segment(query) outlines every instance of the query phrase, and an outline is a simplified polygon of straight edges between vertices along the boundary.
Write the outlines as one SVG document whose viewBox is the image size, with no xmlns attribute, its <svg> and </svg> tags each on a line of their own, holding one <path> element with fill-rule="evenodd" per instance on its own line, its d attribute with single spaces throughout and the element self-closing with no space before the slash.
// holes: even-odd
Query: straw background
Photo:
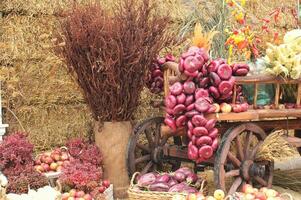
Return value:
<svg viewBox="0 0 301 200">
<path fill-rule="evenodd" d="M 37 151 L 46 150 L 58 145 L 63 145 L 66 139 L 77 136 L 88 137 L 94 136 L 92 129 L 93 123 L 90 112 L 85 103 L 80 90 L 66 72 L 64 64 L 54 54 L 52 48 L 52 35 L 55 31 L 60 10 L 71 6 L 74 0 L 0 0 L 0 76 L 2 91 L 4 111 L 4 122 L 10 124 L 9 131 L 24 130 L 30 133 L 30 139 L 37 146 Z M 198 1 L 199 11 L 206 2 L 205 11 L 191 14 L 192 1 L 187 1 L 185 6 L 178 0 L 161 0 L 162 9 L 171 14 L 174 19 L 173 30 L 180 33 L 179 37 L 187 37 L 194 26 L 194 22 L 198 20 L 205 25 L 205 29 L 209 30 L 218 22 L 220 31 L 226 26 L 227 16 L 222 4 L 222 0 Z M 136 113 L 135 120 L 141 120 L 147 117 L 161 115 L 162 111 L 153 108 L 148 104 L 153 99 L 159 99 L 163 96 L 153 95 L 146 90 L 141 94 L 141 104 Z M 260 11 L 264 12 L 282 4 L 282 1 L 272 0 L 255 1 L 256 9 L 256 15 L 261 15 Z M 219 52 L 217 55 L 224 55 L 223 45 L 225 38 L 220 35 L 216 40 L 213 48 Z M 184 45 L 173 48 L 174 55 L 178 56 Z M 295 0 L 287 0 L 286 4 L 293 5 Z M 90 0 L 81 0 L 84 4 Z"/>
</svg>

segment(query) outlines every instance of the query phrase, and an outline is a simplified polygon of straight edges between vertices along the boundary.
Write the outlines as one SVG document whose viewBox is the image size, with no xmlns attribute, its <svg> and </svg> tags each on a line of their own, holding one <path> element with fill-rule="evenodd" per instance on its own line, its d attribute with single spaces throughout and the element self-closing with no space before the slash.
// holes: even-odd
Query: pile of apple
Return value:
<svg viewBox="0 0 301 200">
<path fill-rule="evenodd" d="M 92 195 L 88 194 L 87 194 L 83 191 L 78 191 L 75 189 L 71 189 L 70 191 L 62 194 L 61 199 L 64 200 L 93 200 Z"/>
<path fill-rule="evenodd" d="M 65 149 L 57 148 L 51 152 L 46 152 L 41 154 L 36 158 L 35 163 L 35 168 L 38 172 L 42 173 L 55 172 L 60 172 L 64 166 L 68 165 L 70 162 L 70 156 Z"/>
</svg>

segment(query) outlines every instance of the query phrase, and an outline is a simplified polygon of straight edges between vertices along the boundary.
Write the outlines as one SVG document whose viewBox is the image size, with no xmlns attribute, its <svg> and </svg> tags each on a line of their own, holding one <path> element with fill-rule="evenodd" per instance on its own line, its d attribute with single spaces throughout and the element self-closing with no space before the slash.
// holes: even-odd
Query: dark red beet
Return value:
<svg viewBox="0 0 301 200">
<path fill-rule="evenodd" d="M 196 110 L 192 110 L 190 111 L 185 113 L 185 117 L 186 116 L 189 118 L 194 117 L 192 116 L 197 115 L 201 113 Z"/>
<path fill-rule="evenodd" d="M 203 63 L 198 59 L 194 56 L 190 56 L 186 58 L 185 57 L 184 64 L 184 69 L 190 73 L 194 73 L 196 71 L 201 67 Z"/>
<path fill-rule="evenodd" d="M 208 135 L 208 132 L 206 128 L 202 127 L 197 127 L 193 129 L 193 134 L 198 137 L 205 136 L 203 135 Z"/>
<path fill-rule="evenodd" d="M 184 93 L 187 94 L 193 94 L 195 91 L 196 87 L 194 83 L 195 82 L 189 81 L 187 81 L 185 82 L 183 88 L 184 86 Z"/>
<path fill-rule="evenodd" d="M 196 144 L 199 148 L 200 147 L 204 145 L 211 145 L 213 141 L 212 141 L 211 137 L 207 136 L 201 136 L 201 137 L 197 139 Z"/>
<path fill-rule="evenodd" d="M 176 97 L 177 103 L 178 104 L 184 104 L 186 99 L 186 95 L 183 93 L 181 94 Z"/>
<path fill-rule="evenodd" d="M 194 125 L 193 124 L 190 120 L 187 122 L 188 130 L 192 131 L 194 129 Z"/>
<path fill-rule="evenodd" d="M 176 120 L 176 125 L 177 127 L 181 127 L 185 126 L 187 119 L 188 118 L 184 115 L 179 116 Z"/>
<path fill-rule="evenodd" d="M 194 102 L 194 96 L 192 95 L 188 95 L 186 96 L 185 105 L 188 106 Z"/>
<path fill-rule="evenodd" d="M 224 95 L 230 93 L 232 91 L 233 87 L 233 85 L 228 81 L 223 81 L 219 84 L 218 89 L 220 93 L 220 94 Z"/>
<path fill-rule="evenodd" d="M 189 77 L 197 77 L 198 73 L 198 71 L 192 72 L 194 73 L 189 72 L 186 70 L 184 70 L 184 74 L 188 76 Z"/>
<path fill-rule="evenodd" d="M 207 119 L 202 115 L 196 115 L 194 116 L 193 116 L 191 121 L 193 125 L 198 126 L 205 126 L 207 122 Z"/>
<path fill-rule="evenodd" d="M 177 104 L 177 98 L 173 95 L 168 95 L 165 99 L 165 106 L 168 108 L 173 109 Z"/>
<path fill-rule="evenodd" d="M 175 133 L 176 129 L 176 124 L 174 119 L 170 118 L 165 118 L 164 123 L 172 129 L 172 131 L 174 131 Z"/>
<path fill-rule="evenodd" d="M 176 96 L 181 94 L 183 90 L 183 85 L 179 82 L 177 82 L 173 84 L 170 88 L 171 93 Z"/>
<path fill-rule="evenodd" d="M 213 141 L 212 145 L 211 146 L 214 152 L 215 151 L 216 151 L 218 147 L 218 138 L 215 138 Z"/>
<path fill-rule="evenodd" d="M 211 95 L 212 96 L 216 99 L 218 99 L 220 96 L 219 92 L 217 88 L 213 86 L 210 86 L 209 88 L 209 92 Z"/>
<path fill-rule="evenodd" d="M 221 79 L 226 80 L 228 80 L 232 75 L 232 70 L 230 66 L 226 64 L 223 64 L 219 66 L 217 72 L 217 73 Z"/>
<path fill-rule="evenodd" d="M 218 86 L 221 82 L 221 80 L 219 76 L 215 72 L 211 72 L 209 75 L 211 84 L 216 87 L 218 87 Z"/>
<path fill-rule="evenodd" d="M 208 85 L 210 81 L 209 77 L 206 77 L 202 78 L 203 79 L 199 82 L 199 86 L 202 88 L 206 88 Z"/>
<path fill-rule="evenodd" d="M 205 128 L 209 131 L 214 128 L 215 124 L 216 124 L 216 120 L 212 119 L 208 120 L 205 126 Z"/>
<path fill-rule="evenodd" d="M 195 103 L 195 106 L 196 110 L 202 113 L 205 113 L 209 110 L 210 106 L 210 105 L 207 100 L 206 100 L 202 98 L 198 99 Z"/>
<path fill-rule="evenodd" d="M 209 68 L 207 68 L 209 73 L 212 72 L 217 72 L 218 66 L 219 66 L 219 62 L 214 60 L 212 61 L 211 62 L 208 67 Z"/>
<path fill-rule="evenodd" d="M 247 69 L 243 68 L 241 68 L 237 69 L 237 71 L 235 73 L 236 76 L 246 76 L 247 75 L 249 71 Z"/>
<path fill-rule="evenodd" d="M 193 135 L 191 130 L 188 130 L 187 133 L 188 138 L 191 140 L 192 140 L 192 137 Z"/>
<path fill-rule="evenodd" d="M 217 138 L 218 134 L 218 129 L 216 128 L 214 128 L 210 130 L 208 136 L 212 138 L 213 139 Z"/>
<path fill-rule="evenodd" d="M 173 110 L 174 115 L 179 115 L 183 113 L 186 109 L 186 108 L 183 104 L 179 104 L 175 106 Z"/>
<path fill-rule="evenodd" d="M 204 98 L 205 97 L 209 97 L 209 95 L 208 90 L 202 88 L 198 88 L 195 92 L 195 99 Z"/>
<path fill-rule="evenodd" d="M 193 103 L 191 104 L 190 105 L 186 107 L 186 111 L 191 111 L 195 109 L 195 104 Z"/>
<path fill-rule="evenodd" d="M 158 182 L 151 184 L 148 189 L 151 191 L 164 192 L 168 192 L 169 188 L 169 187 L 168 183 L 162 182 Z"/>
<path fill-rule="evenodd" d="M 213 154 L 213 148 L 211 146 L 207 145 L 203 146 L 199 149 L 199 157 L 206 158 L 204 159 L 209 159 Z"/>
<path fill-rule="evenodd" d="M 193 146 L 192 142 L 190 146 L 188 146 L 188 158 L 192 160 L 194 160 L 198 158 L 198 149 L 194 144 Z"/>
</svg>

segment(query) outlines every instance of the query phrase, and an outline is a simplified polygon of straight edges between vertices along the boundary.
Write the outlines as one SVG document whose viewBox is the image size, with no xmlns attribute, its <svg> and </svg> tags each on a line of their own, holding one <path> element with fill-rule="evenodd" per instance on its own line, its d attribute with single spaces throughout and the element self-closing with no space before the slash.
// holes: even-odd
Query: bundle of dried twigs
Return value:
<svg viewBox="0 0 301 200">
<path fill-rule="evenodd" d="M 168 28 L 170 20 L 168 16 L 158 12 L 156 1 L 152 0 L 125 0 L 113 5 L 111 10 L 104 9 L 99 3 L 92 3 L 86 6 L 75 5 L 61 24 L 61 42 L 57 47 L 57 51 L 65 60 L 70 73 L 77 81 L 83 92 L 85 99 L 92 111 L 94 119 L 101 121 L 122 121 L 131 119 L 134 112 L 138 104 L 139 96 L 144 84 L 145 73 L 160 50 L 172 43 L 173 37 L 169 35 Z"/>
</svg>

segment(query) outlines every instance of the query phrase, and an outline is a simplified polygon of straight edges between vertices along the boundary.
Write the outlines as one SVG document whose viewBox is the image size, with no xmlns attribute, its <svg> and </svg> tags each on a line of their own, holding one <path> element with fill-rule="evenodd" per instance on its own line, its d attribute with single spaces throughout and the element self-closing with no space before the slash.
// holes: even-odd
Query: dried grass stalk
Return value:
<svg viewBox="0 0 301 200">
<path fill-rule="evenodd" d="M 270 134 L 264 141 L 264 142 L 259 149 L 257 154 L 256 156 L 256 160 L 260 161 L 264 160 L 269 161 L 281 160 L 285 160 L 294 156 L 298 154 L 297 149 L 288 143 L 283 137 L 286 131 L 282 130 L 277 130 Z"/>
<path fill-rule="evenodd" d="M 101 5 L 96 3 L 92 3 L 87 6 L 75 5 L 61 25 L 63 44 L 59 45 L 58 52 L 66 61 L 70 74 L 76 79 L 83 92 L 86 101 L 92 111 L 94 119 L 102 121 L 122 121 L 131 119 L 136 108 L 137 108 L 140 93 L 143 88 L 145 73 L 160 50 L 169 45 L 172 40 L 167 31 L 170 19 L 157 13 L 157 4 L 150 0 L 125 0 L 113 5 L 111 11 L 103 9 Z"/>
<path fill-rule="evenodd" d="M 273 181 L 273 185 L 279 186 L 284 188 L 288 188 L 295 191 L 300 192 L 301 190 L 301 180 L 300 182 L 301 176 L 301 169 L 294 169 L 296 170 L 280 171 L 281 170 L 274 171 Z"/>
</svg>

